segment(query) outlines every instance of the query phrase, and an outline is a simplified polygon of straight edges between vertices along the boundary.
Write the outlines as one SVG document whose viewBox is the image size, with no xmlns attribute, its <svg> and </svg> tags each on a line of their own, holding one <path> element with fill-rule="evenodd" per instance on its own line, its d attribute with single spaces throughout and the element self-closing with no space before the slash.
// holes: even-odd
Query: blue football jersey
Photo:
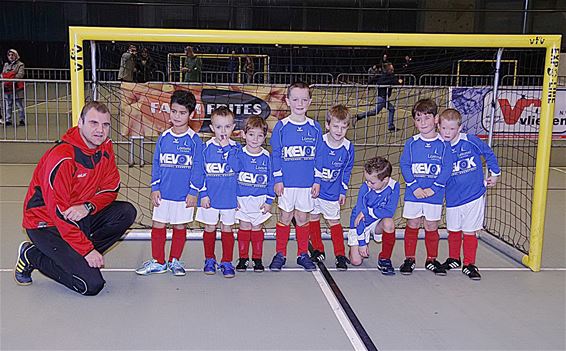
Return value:
<svg viewBox="0 0 566 351">
<path fill-rule="evenodd" d="M 261 152 L 256 154 L 251 153 L 245 145 L 242 149 L 235 148 L 229 154 L 229 164 L 237 173 L 238 186 L 237 189 L 237 196 L 245 197 L 250 196 L 256 197 L 266 195 L 266 203 L 271 205 L 275 197 L 272 166 L 272 161 L 268 151 L 262 148 Z"/>
<path fill-rule="evenodd" d="M 339 147 L 335 148 L 328 143 L 328 133 L 322 136 L 322 142 L 319 150 L 317 150 L 315 158 L 315 183 L 320 184 L 320 198 L 329 201 L 337 201 L 341 194 L 345 195 L 347 191 L 355 158 L 354 157 L 354 146 L 349 140 L 344 139 Z"/>
</svg>

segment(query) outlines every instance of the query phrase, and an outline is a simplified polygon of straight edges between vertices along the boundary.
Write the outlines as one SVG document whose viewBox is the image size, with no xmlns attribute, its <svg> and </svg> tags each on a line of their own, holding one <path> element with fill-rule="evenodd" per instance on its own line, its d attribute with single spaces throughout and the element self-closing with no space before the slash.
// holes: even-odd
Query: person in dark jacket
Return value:
<svg viewBox="0 0 566 351">
<path fill-rule="evenodd" d="M 139 57 L 136 57 L 136 82 L 143 83 L 156 80 L 155 73 L 157 67 L 155 62 L 149 54 L 148 48 L 143 48 L 140 53 Z"/>
<path fill-rule="evenodd" d="M 15 281 L 20 285 L 28 285 L 32 283 L 31 273 L 36 269 L 46 276 L 83 295 L 97 295 L 106 284 L 99 269 L 104 265 L 103 254 L 121 237 L 134 221 L 136 217 L 136 210 L 131 203 L 116 200 L 120 186 L 120 178 L 111 141 L 108 137 L 110 130 L 111 117 L 107 106 L 99 102 L 88 102 L 83 108 L 77 126 L 69 129 L 59 143 L 46 152 L 40 160 L 35 170 L 24 201 L 23 226 L 32 242 L 23 241 L 18 248 L 18 259 L 14 272 Z"/>
<path fill-rule="evenodd" d="M 12 125 L 12 116 L 14 105 L 14 101 L 19 113 L 19 126 L 25 126 L 25 110 L 23 104 L 25 84 L 23 81 L 5 81 L 4 84 L 3 89 L 5 105 L 5 120 L 0 120 L 1 123 L 7 126 Z M 7 53 L 8 61 L 3 65 L 2 78 L 7 79 L 21 79 L 25 78 L 25 68 L 24 64 L 20 59 L 18 52 L 14 49 L 10 49 Z"/>
</svg>

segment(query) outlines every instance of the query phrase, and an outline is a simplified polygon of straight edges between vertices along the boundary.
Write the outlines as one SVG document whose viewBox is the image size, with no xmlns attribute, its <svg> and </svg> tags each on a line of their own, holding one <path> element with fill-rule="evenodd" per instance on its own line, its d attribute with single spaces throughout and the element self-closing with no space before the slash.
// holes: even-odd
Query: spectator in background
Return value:
<svg viewBox="0 0 566 351">
<path fill-rule="evenodd" d="M 201 58 L 196 55 L 193 50 L 192 46 L 187 46 L 185 49 L 186 59 L 184 67 L 181 69 L 184 74 L 184 82 L 202 82 L 202 62 Z"/>
<path fill-rule="evenodd" d="M 135 59 L 137 52 L 137 48 L 134 44 L 130 44 L 128 49 L 123 55 L 122 53 L 118 76 L 118 80 L 125 82 L 134 82 L 134 75 L 136 71 L 136 59 Z"/>
<path fill-rule="evenodd" d="M 136 81 L 139 83 L 144 83 L 150 81 L 156 81 L 155 72 L 157 67 L 155 62 L 149 54 L 149 48 L 142 48 L 140 56 L 136 60 Z"/>
<path fill-rule="evenodd" d="M 378 115 L 385 106 L 389 112 L 388 117 L 388 130 L 392 132 L 396 131 L 396 128 L 394 124 L 394 119 L 395 107 L 389 100 L 392 93 L 392 86 L 398 83 L 394 74 L 394 67 L 392 63 L 387 62 L 383 64 L 383 73 L 368 83 L 371 85 L 378 85 L 375 108 L 365 112 L 360 113 L 356 115 L 356 120 L 360 120 L 370 116 Z"/>
<path fill-rule="evenodd" d="M 238 58 L 236 57 L 236 53 L 233 49 L 231 52 L 231 56 L 229 57 L 228 66 L 228 70 L 230 74 L 229 77 L 229 82 L 234 83 L 232 82 L 236 82 L 235 76 L 238 65 Z"/>
<path fill-rule="evenodd" d="M 252 58 L 248 56 L 246 56 L 244 64 L 244 69 L 246 73 L 247 79 L 247 83 L 253 83 L 253 76 L 255 71 L 254 66 L 254 64 Z"/>
<path fill-rule="evenodd" d="M 12 125 L 12 114 L 15 101 L 15 103 L 19 112 L 19 126 L 25 126 L 25 112 L 23 104 L 25 82 L 21 81 L 6 81 L 3 88 L 5 105 L 5 120 L 0 120 L 1 123 L 7 126 Z M 24 64 L 20 59 L 18 52 L 14 49 L 10 49 L 7 53 L 8 61 L 3 65 L 2 78 L 7 79 L 23 79 L 25 76 Z"/>
</svg>

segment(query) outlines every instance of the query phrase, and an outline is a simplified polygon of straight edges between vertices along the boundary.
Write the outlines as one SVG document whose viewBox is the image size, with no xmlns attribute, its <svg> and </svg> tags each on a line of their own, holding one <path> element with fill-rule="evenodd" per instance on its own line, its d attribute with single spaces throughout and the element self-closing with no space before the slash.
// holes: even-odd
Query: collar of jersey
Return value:
<svg viewBox="0 0 566 351">
<path fill-rule="evenodd" d="M 168 129 L 167 132 L 168 132 L 172 135 L 176 137 L 182 137 L 186 135 L 192 136 L 196 133 L 189 127 L 187 131 L 181 134 L 177 134 L 173 132 L 172 128 Z"/>
<path fill-rule="evenodd" d="M 344 146 L 345 146 L 346 142 L 346 138 L 343 138 L 340 145 L 336 147 L 333 146 L 329 143 L 328 138 L 329 133 L 327 133 L 323 135 L 323 141 L 325 141 L 328 147 L 335 150 L 339 149 Z"/>
<path fill-rule="evenodd" d="M 244 152 L 248 155 L 253 157 L 262 156 L 260 155 L 264 154 L 265 149 L 262 147 L 259 153 L 255 154 L 248 151 L 247 146 L 247 145 L 242 148 L 243 152 Z"/>
</svg>

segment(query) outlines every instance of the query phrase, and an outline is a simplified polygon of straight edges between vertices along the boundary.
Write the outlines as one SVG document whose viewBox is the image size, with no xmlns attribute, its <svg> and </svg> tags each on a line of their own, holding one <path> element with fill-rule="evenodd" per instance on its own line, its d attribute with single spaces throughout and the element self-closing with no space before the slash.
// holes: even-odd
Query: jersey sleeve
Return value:
<svg viewBox="0 0 566 351">
<path fill-rule="evenodd" d="M 271 161 L 271 157 L 268 157 L 268 169 L 267 174 L 268 180 L 267 187 L 266 204 L 267 204 L 271 205 L 273 202 L 275 198 L 274 185 L 274 179 L 272 169 L 273 166 Z"/>
<path fill-rule="evenodd" d="M 396 182 L 389 200 L 384 207 L 381 207 L 374 212 L 375 217 L 380 219 L 387 218 L 393 218 L 396 210 L 397 209 L 400 196 L 400 186 L 398 182 Z"/>
<path fill-rule="evenodd" d="M 191 170 L 191 174 L 189 182 L 189 195 L 196 196 L 204 184 L 204 169 L 203 152 L 204 146 L 202 141 L 198 135 L 195 135 L 194 140 L 195 148 L 193 160 L 193 166 Z"/>
<path fill-rule="evenodd" d="M 156 144 L 153 157 L 152 163 L 151 192 L 160 190 L 160 181 L 161 183 L 160 174 L 160 161 L 159 159 L 161 151 L 162 136 L 160 136 Z"/>
<path fill-rule="evenodd" d="M 478 148 L 485 159 L 487 164 L 488 169 L 492 177 L 493 176 L 501 176 L 501 170 L 496 156 L 492 149 L 484 142 L 474 135 L 468 135 L 468 139 Z"/>
<path fill-rule="evenodd" d="M 444 142 L 444 149 L 442 157 L 442 164 L 440 173 L 436 179 L 431 187 L 432 190 L 436 193 L 442 189 L 445 189 L 446 185 L 452 174 L 454 158 L 452 153 L 451 146 L 449 142 Z"/>
<path fill-rule="evenodd" d="M 350 145 L 348 162 L 347 162 L 343 171 L 342 178 L 342 186 L 341 193 L 342 195 L 346 195 L 348 188 L 349 183 L 351 176 L 352 170 L 354 165 L 355 157 L 355 153 L 353 144 L 351 143 Z"/>
<path fill-rule="evenodd" d="M 271 140 L 270 138 L 270 143 L 272 147 L 272 161 L 273 171 L 274 183 L 279 183 L 283 181 L 282 165 L 281 152 L 282 145 L 281 144 L 281 134 L 282 124 L 279 120 L 275 126 L 273 130 Z"/>
<path fill-rule="evenodd" d="M 364 211 L 365 205 L 363 201 L 364 200 L 364 196 L 368 191 L 367 183 L 363 182 L 359 190 L 356 204 L 352 210 L 350 218 L 350 228 L 353 229 L 355 228 L 358 235 L 358 241 L 360 246 L 364 246 L 368 243 L 365 243 L 365 237 L 363 236 L 363 229 L 365 226 L 364 221 L 360 221 L 359 225 L 355 227 L 355 220 L 359 214 L 359 213 Z M 360 237 L 360 230 L 362 234 Z"/>
<path fill-rule="evenodd" d="M 406 183 L 406 187 L 412 194 L 416 189 L 420 187 L 417 181 L 412 172 L 411 153 L 412 139 L 408 140 L 403 149 L 400 159 L 400 169 L 403 177 Z"/>
<path fill-rule="evenodd" d="M 322 171 L 324 164 L 324 162 L 323 158 L 325 157 L 322 151 L 323 146 L 321 145 L 322 146 L 317 145 L 316 148 L 317 146 L 315 157 L 314 179 L 314 183 L 320 185 L 322 180 Z"/>
<path fill-rule="evenodd" d="M 199 181 L 199 186 L 197 185 L 200 194 L 198 195 L 202 198 L 203 197 L 207 197 L 208 195 L 207 185 L 206 178 L 206 173 L 205 169 L 206 165 L 206 157 L 207 147 L 203 142 L 202 146 L 202 150 L 200 153 L 200 161 L 201 159 L 200 167 L 194 167 L 196 175 L 201 181 Z"/>
</svg>

